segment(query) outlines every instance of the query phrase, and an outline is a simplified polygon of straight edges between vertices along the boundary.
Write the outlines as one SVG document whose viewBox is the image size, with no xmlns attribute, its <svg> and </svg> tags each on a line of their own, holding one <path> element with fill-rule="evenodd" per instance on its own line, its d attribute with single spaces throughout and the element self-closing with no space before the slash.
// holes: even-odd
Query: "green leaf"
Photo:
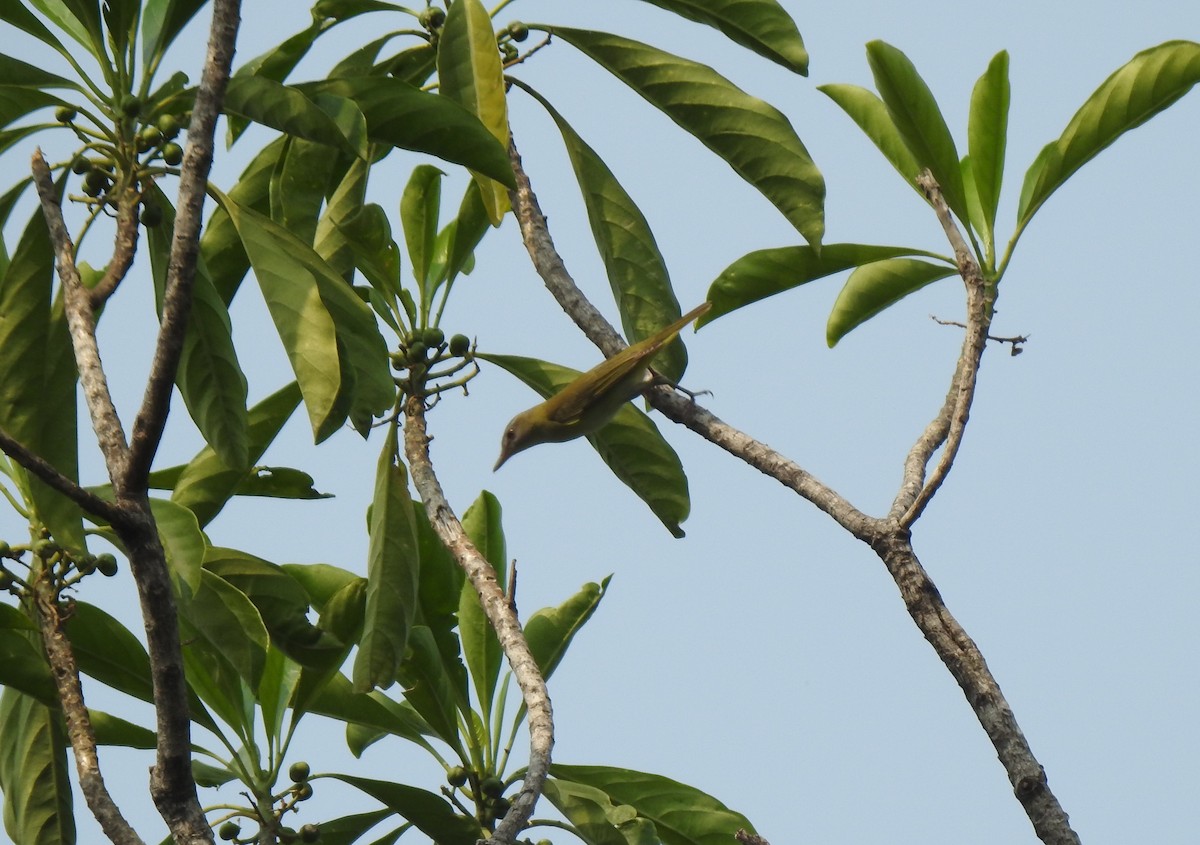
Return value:
<svg viewBox="0 0 1200 845">
<path fill-rule="evenodd" d="M 410 651 L 400 669 L 399 678 L 403 686 L 405 698 L 433 732 L 453 749 L 461 759 L 467 759 L 459 734 L 459 722 L 456 714 L 469 712 L 467 697 L 467 672 L 456 656 L 443 654 L 431 629 L 424 625 L 415 625 L 410 629 L 409 640 Z"/>
<path fill-rule="evenodd" d="M 179 473 L 176 479 L 169 485 L 172 490 L 172 501 L 193 511 L 201 528 L 209 523 L 256 469 L 236 466 L 232 468 L 220 458 L 211 446 L 205 446 Z M 253 407 L 247 414 L 248 463 L 258 460 L 273 441 L 300 402 L 301 394 L 297 384 L 293 381 Z M 151 473 L 151 486 L 156 488 L 155 478 L 159 473 Z"/>
<path fill-rule="evenodd" d="M 818 247 L 824 232 L 823 206 L 825 191 L 823 178 L 786 117 L 771 105 L 742 91 L 711 68 L 613 34 L 555 27 L 540 27 L 565 40 L 602 65 L 728 163 L 741 176 L 771 201 L 812 246 Z"/>
<path fill-rule="evenodd" d="M 498 679 L 504 656 L 497 637 L 483 609 L 479 596 L 470 582 L 464 579 L 461 590 L 458 611 L 458 624 L 462 653 L 472 679 L 479 704 L 486 722 L 490 717 Z M 492 566 L 498 583 L 504 586 L 507 560 L 505 541 L 501 519 L 502 511 L 499 501 L 489 491 L 482 491 L 463 516 L 463 527 L 474 546 Z"/>
<path fill-rule="evenodd" d="M 74 81 L 49 72 L 42 68 L 4 54 L 0 54 L 0 79 L 4 80 L 4 85 L 20 88 L 24 87 L 36 89 L 47 88 L 65 88 L 80 90 L 80 86 Z"/>
<path fill-rule="evenodd" d="M 0 788 L 4 796 L 3 819 L 5 829 L 12 841 L 24 845 L 73 845 L 76 833 L 66 751 L 67 741 L 57 713 L 50 708 L 12 689 L 5 689 L 0 696 L 0 749 Z"/>
<path fill-rule="evenodd" d="M 285 152 L 278 162 L 271 183 L 271 218 L 293 233 L 302 242 L 313 244 L 318 225 L 318 220 L 331 182 L 345 169 L 344 157 L 332 154 L 329 148 L 319 143 L 297 138 L 289 138 Z"/>
<path fill-rule="evenodd" d="M 446 257 L 443 274 L 451 284 L 460 272 L 469 273 L 473 261 L 474 251 L 488 230 L 490 226 L 476 183 L 471 183 L 466 187 L 456 218 L 442 231 L 446 241 Z"/>
<path fill-rule="evenodd" d="M 893 121 L 919 168 L 929 168 L 939 185 L 949 207 L 961 220 L 967 221 L 966 197 L 959 166 L 959 157 L 953 139 L 932 93 L 911 62 L 901 51 L 883 41 L 872 41 L 867 46 L 868 60 L 879 92 Z"/>
<path fill-rule="evenodd" d="M 412 501 L 408 491 L 406 470 L 400 459 L 396 425 L 390 425 L 377 465 L 374 494 L 369 514 L 368 581 L 364 630 L 354 665 L 353 678 L 356 691 L 365 692 L 377 687 L 386 688 L 393 684 L 404 656 L 410 629 L 415 617 L 420 569 Z"/>
<path fill-rule="evenodd" d="M 0 685 L 32 697 L 48 706 L 58 708 L 58 694 L 46 660 L 42 652 L 34 645 L 35 639 L 28 631 L 10 628 L 0 629 Z"/>
<path fill-rule="evenodd" d="M 885 104 L 875 93 L 859 86 L 844 84 L 828 84 L 817 87 L 820 91 L 830 97 L 856 123 L 912 188 L 921 194 L 914 181 L 921 168 L 910 151 Z"/>
<path fill-rule="evenodd" d="M 0 128 L 6 127 L 14 121 L 38 109 L 67 104 L 64 100 L 45 91 L 0 83 Z"/>
<path fill-rule="evenodd" d="M 697 789 L 662 776 L 621 768 L 598 766 L 574 766 L 555 764 L 550 768 L 553 780 L 589 786 L 604 793 L 617 805 L 626 805 L 634 809 L 638 816 L 652 822 L 663 845 L 726 845 L 740 828 L 754 833 L 754 827 L 745 816 L 730 809 L 716 799 Z"/>
<path fill-rule="evenodd" d="M 95 709 L 89 709 L 94 733 L 98 745 L 129 747 L 144 750 L 154 750 L 157 746 L 157 737 L 154 731 L 121 718 Z"/>
<path fill-rule="evenodd" d="M 165 551 L 168 569 L 178 600 L 186 603 L 201 586 L 201 571 L 206 543 L 195 515 L 188 509 L 175 502 L 151 498 L 150 504 Z"/>
<path fill-rule="evenodd" d="M 983 216 L 983 227 L 979 229 L 989 255 L 993 254 L 994 226 L 1002 184 L 1005 159 L 1010 90 L 1008 75 L 1009 58 L 1007 51 L 1001 51 L 993 58 L 973 89 L 968 126 L 968 136 L 970 171 Z"/>
<path fill-rule="evenodd" d="M 905 297 L 933 282 L 956 274 L 956 267 L 905 258 L 891 258 L 860 266 L 850 276 L 837 298 L 827 322 L 827 343 L 831 347 L 852 330 Z"/>
<path fill-rule="evenodd" d="M 205 0 L 146 0 L 143 7 L 142 20 L 143 50 L 143 66 L 147 67 L 155 62 L 165 51 L 200 8 L 205 5 Z"/>
<path fill-rule="evenodd" d="M 283 737 L 284 716 L 302 675 L 303 667 L 298 663 L 286 657 L 282 651 L 273 647 L 268 649 L 266 663 L 256 695 L 256 699 L 263 717 L 263 727 L 267 735 L 277 742 Z"/>
<path fill-rule="evenodd" d="M 393 702 L 377 692 L 368 694 L 354 692 L 350 681 L 340 674 L 334 674 L 315 694 L 306 708 L 309 712 L 323 715 L 349 723 L 376 727 L 419 744 L 428 747 L 423 735 L 430 732 L 428 727 L 406 702 Z"/>
<path fill-rule="evenodd" d="M 630 403 L 626 403 L 606 426 L 587 438 L 616 476 L 642 499 L 675 537 L 685 536 L 680 524 L 687 518 L 690 508 L 687 480 L 678 457 L 650 419 Z M 580 375 L 578 371 L 536 359 L 515 356 L 480 354 L 476 356 L 497 365 L 514 375 L 546 398 L 556 393 Z"/>
<path fill-rule="evenodd" d="M 5 375 L 0 381 L 0 424 L 9 434 L 48 461 L 69 478 L 78 480 L 76 388 L 76 367 L 62 301 L 51 302 L 54 279 L 54 253 L 41 209 L 35 209 L 0 280 L 0 356 Z M 62 545 L 79 553 L 87 549 L 79 506 L 30 475 L 29 490 L 36 516 Z"/>
<path fill-rule="evenodd" d="M 371 311 L 312 248 L 270 219 L 250 209 L 244 208 L 226 198 L 224 205 L 238 231 L 301 388 L 317 443 L 332 434 L 349 415 L 356 422 L 387 410 L 392 404 L 395 389 L 390 372 L 387 349 Z"/>
<path fill-rule="evenodd" d="M 105 29 L 116 53 L 122 54 L 126 52 L 131 40 L 136 38 L 135 26 L 141 10 L 141 0 L 105 0 L 100 10 L 105 24 Z"/>
<path fill-rule="evenodd" d="M 503 70 L 490 15 L 480 0 L 456 0 L 448 9 L 438 42 L 437 61 L 440 94 L 456 102 L 475 115 L 500 144 L 508 148 L 509 130 Z M 476 172 L 475 180 L 492 224 L 497 226 L 510 207 L 506 187 Z"/>
<path fill-rule="evenodd" d="M 637 811 L 627 805 L 614 804 L 609 796 L 601 790 L 591 786 L 550 778 L 545 782 L 543 794 L 554 806 L 560 810 L 587 845 L 630 845 L 623 833 L 638 822 Z M 657 844 L 657 836 L 649 841 Z"/>
<path fill-rule="evenodd" d="M 201 255 L 197 260 L 193 284 L 192 303 L 176 378 L 176 382 L 189 413 L 205 440 L 228 466 L 245 467 L 248 463 L 247 382 L 237 357 L 232 338 L 232 327 L 228 311 L 207 273 L 204 261 Z M 146 228 L 157 307 L 160 319 L 170 256 L 175 211 L 166 195 L 154 185 L 149 198 L 162 210 L 163 218 L 159 226 Z"/>
<path fill-rule="evenodd" d="M 32 13 L 26 0 L 0 0 L 0 19 L 37 38 L 64 56 L 68 54 L 67 50 L 53 33 L 37 16 Z"/>
<path fill-rule="evenodd" d="M 82 602 L 77 602 L 73 613 L 67 621 L 65 628 L 73 646 L 80 671 L 103 684 L 146 702 L 154 701 L 150 662 L 145 649 L 135 635 L 114 618 L 98 607 Z M 216 725 L 197 696 L 189 689 L 189 702 L 193 721 L 215 731 Z"/>
<path fill-rule="evenodd" d="M 441 180 L 445 174 L 439 169 L 430 165 L 418 165 L 412 172 L 401 196 L 400 207 L 401 221 L 413 273 L 422 294 L 423 312 L 427 314 L 430 307 L 433 293 L 442 280 L 433 278 L 430 270 L 436 246 L 441 199 Z"/>
<path fill-rule="evenodd" d="M 337 119 L 326 112 L 321 103 L 312 99 L 296 87 L 288 86 L 261 76 L 239 75 L 231 79 L 226 93 L 224 109 L 229 113 L 275 129 L 289 135 L 325 145 L 362 158 L 368 157 L 364 138 L 352 139 Z"/>
<path fill-rule="evenodd" d="M 99 60 L 103 62 L 107 60 L 102 48 L 103 38 L 101 33 L 98 8 L 94 0 L 90 4 L 85 0 L 29 0 L 30 4 L 39 10 L 58 27 L 66 32 Z"/>
<path fill-rule="evenodd" d="M 581 139 L 551 104 L 529 87 L 516 82 L 539 101 L 555 121 L 561 133 L 583 196 L 595 242 L 601 255 L 629 342 L 634 343 L 656 333 L 663 326 L 679 318 L 681 310 L 671 285 L 666 265 L 645 217 L 596 152 Z M 683 376 L 687 358 L 683 342 L 677 338 L 655 357 L 655 370 L 673 383 Z"/>
<path fill-rule="evenodd" d="M 556 669 L 575 635 L 596 611 L 607 590 L 611 576 L 607 576 L 599 584 L 588 582 L 578 592 L 556 608 L 544 608 L 531 615 L 525 625 L 525 633 L 530 649 L 544 678 L 548 679 Z"/>
<path fill-rule="evenodd" d="M 515 188 L 515 180 L 506 149 L 475 116 L 449 98 L 426 92 L 398 79 L 369 76 L 365 77 L 331 79 L 299 86 L 301 90 L 332 94 L 354 100 L 366 118 L 369 138 L 375 142 L 434 155 L 444 160 L 463 165 L 500 182 L 510 188 Z"/>
<path fill-rule="evenodd" d="M 384 804 L 440 845 L 472 845 L 485 834 L 475 821 L 458 814 L 450 804 L 438 795 L 421 789 L 391 782 L 335 774 L 331 776 L 355 787 Z"/>
<path fill-rule="evenodd" d="M 733 41 L 763 57 L 801 75 L 807 75 L 809 57 L 795 23 L 791 17 L 776 0 L 645 0 L 652 4 L 686 18 L 718 29 Z"/>
<path fill-rule="evenodd" d="M 1107 78 L 1075 114 L 1059 138 L 1044 147 L 1026 173 L 1017 214 L 1018 226 L 1022 228 L 1053 192 L 1081 167 L 1124 134 L 1150 119 L 1185 95 L 1200 79 L 1200 44 L 1188 41 L 1171 41 L 1141 52 Z"/>
<path fill-rule="evenodd" d="M 758 250 L 741 257 L 726 268 L 710 285 L 706 298 L 712 305 L 712 309 L 698 320 L 700 328 L 720 317 L 753 303 L 850 268 L 903 255 L 939 256 L 911 248 L 845 243 L 823 245 L 819 254 L 808 245 Z"/>
</svg>

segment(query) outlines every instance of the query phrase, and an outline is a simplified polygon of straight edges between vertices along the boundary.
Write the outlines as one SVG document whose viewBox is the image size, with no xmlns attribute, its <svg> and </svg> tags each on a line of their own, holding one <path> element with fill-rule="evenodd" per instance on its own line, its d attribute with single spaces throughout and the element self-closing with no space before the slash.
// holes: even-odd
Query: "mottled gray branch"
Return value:
<svg viewBox="0 0 1200 845">
<path fill-rule="evenodd" d="M 429 454 L 424 402 L 421 397 L 410 397 L 405 408 L 405 452 L 414 484 L 425 506 L 429 521 L 438 537 L 454 558 L 478 594 L 484 612 L 499 641 L 521 690 L 528 715 L 530 755 L 521 790 L 512 802 L 509 811 L 497 826 L 490 840 L 495 845 L 512 845 L 531 817 L 548 773 L 554 737 L 553 713 L 544 678 L 530 650 L 515 610 L 497 580 L 494 568 L 471 542 L 446 498 L 432 466 Z"/>
<path fill-rule="evenodd" d="M 52 488 L 72 500 L 85 511 L 111 523 L 118 521 L 122 518 L 122 512 L 110 501 L 100 498 L 61 473 L 58 469 L 43 458 L 30 450 L 0 427 L 0 449 L 18 464 Z"/>
</svg>

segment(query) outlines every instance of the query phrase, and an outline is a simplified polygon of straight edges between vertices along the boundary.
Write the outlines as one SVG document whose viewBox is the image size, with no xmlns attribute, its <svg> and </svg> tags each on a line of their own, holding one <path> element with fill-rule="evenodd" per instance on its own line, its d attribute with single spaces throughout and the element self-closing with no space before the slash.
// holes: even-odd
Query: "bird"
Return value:
<svg viewBox="0 0 1200 845">
<path fill-rule="evenodd" d="M 563 442 L 591 434 L 606 425 L 622 406 L 652 386 L 672 383 L 650 370 L 652 359 L 689 323 L 709 311 L 712 303 L 704 302 L 653 335 L 627 347 L 576 378 L 550 398 L 516 415 L 506 427 L 501 440 L 501 452 L 493 471 L 497 470 L 513 455 L 540 443 Z"/>
</svg>

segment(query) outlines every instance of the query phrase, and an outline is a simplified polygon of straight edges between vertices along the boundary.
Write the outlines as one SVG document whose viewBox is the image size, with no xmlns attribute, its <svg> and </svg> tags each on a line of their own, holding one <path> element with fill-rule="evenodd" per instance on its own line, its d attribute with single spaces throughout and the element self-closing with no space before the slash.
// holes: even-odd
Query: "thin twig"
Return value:
<svg viewBox="0 0 1200 845">
<path fill-rule="evenodd" d="M 904 481 L 889 514 L 903 529 L 911 526 L 932 499 L 950 471 L 961 444 L 976 387 L 979 367 L 986 343 L 991 316 L 983 274 L 954 220 L 937 183 L 926 169 L 916 179 L 932 205 L 954 251 L 957 265 L 967 292 L 967 328 L 962 348 L 946 401 L 939 413 L 922 434 L 906 459 Z M 927 464 L 938 447 L 944 445 L 941 456 L 932 473 L 922 482 Z"/>
<path fill-rule="evenodd" d="M 60 605 L 51 573 L 44 571 L 32 580 L 33 601 L 44 648 L 58 692 L 82 792 L 89 807 L 104 833 L 114 845 L 143 845 L 143 841 L 120 812 L 106 786 L 99 768 L 95 735 L 84 700 L 77 666 L 72 647 L 62 628 L 65 616 Z"/>
<path fill-rule="evenodd" d="M 182 164 L 174 230 L 163 297 L 162 316 L 152 365 L 141 407 L 134 421 L 128 482 L 141 485 L 149 472 L 164 429 L 191 308 L 205 190 L 212 163 L 215 126 L 220 113 L 229 77 L 239 22 L 239 0 L 217 0 L 214 7 L 207 57 L 194 107 Z"/>
<path fill-rule="evenodd" d="M 1008 344 L 1011 346 L 1010 355 L 1014 357 L 1022 353 L 1022 345 L 1026 343 L 1030 340 L 1031 335 L 1003 336 L 999 336 L 988 334 L 986 340 L 1002 344 Z M 934 315 L 930 315 L 930 318 L 939 325 L 967 329 L 967 325 L 958 321 L 941 319 Z"/>
<path fill-rule="evenodd" d="M 47 485 L 73 501 L 85 511 L 113 524 L 119 522 L 123 517 L 123 512 L 112 502 L 95 495 L 65 475 L 43 458 L 30 450 L 0 427 L 0 449 L 13 460 Z"/>
<path fill-rule="evenodd" d="M 528 715 L 530 755 L 521 790 L 511 804 L 511 808 L 496 828 L 490 841 L 496 845 L 512 845 L 531 816 L 548 773 L 554 734 L 552 707 L 544 679 L 530 650 L 519 621 L 509 600 L 497 581 L 495 569 L 472 544 L 446 498 L 431 464 L 423 398 L 417 396 L 408 398 L 405 410 L 405 452 L 414 484 L 425 505 L 427 516 L 435 532 L 459 565 L 478 594 L 485 614 L 499 641 L 521 690 Z"/>
</svg>

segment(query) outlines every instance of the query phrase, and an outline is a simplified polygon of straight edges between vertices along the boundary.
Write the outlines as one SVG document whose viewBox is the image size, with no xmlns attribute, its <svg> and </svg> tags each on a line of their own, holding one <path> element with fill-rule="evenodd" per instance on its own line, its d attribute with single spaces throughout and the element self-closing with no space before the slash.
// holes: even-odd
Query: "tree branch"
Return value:
<svg viewBox="0 0 1200 845">
<path fill-rule="evenodd" d="M 962 441 L 976 386 L 980 363 L 986 344 L 992 313 L 985 280 L 979 266 L 956 225 L 939 187 L 929 170 L 924 170 L 916 180 L 932 205 L 954 250 L 957 265 L 967 292 L 967 326 L 962 348 L 946 400 L 942 408 L 915 443 L 905 461 L 904 480 L 889 514 L 903 529 L 911 526 L 932 499 L 950 471 Z M 945 444 L 938 464 L 926 482 L 924 475 L 929 461 L 936 450 Z"/>
<path fill-rule="evenodd" d="M 856 537 L 867 542 L 878 532 L 878 521 L 861 512 L 834 490 L 770 447 L 724 422 L 692 399 L 686 399 L 668 387 L 660 387 L 646 392 L 651 405 L 675 422 L 686 426 L 701 436 L 791 489 L 829 515 Z M 511 203 L 534 266 L 555 299 L 586 335 L 609 358 L 627 346 L 620 336 L 578 288 L 555 248 L 544 217 L 514 143 L 510 143 L 510 155 L 517 181 L 517 190 L 510 192 Z"/>
<path fill-rule="evenodd" d="M 111 502 L 97 496 L 76 483 L 43 458 L 30 450 L 14 438 L 4 429 L 0 428 L 0 449 L 17 463 L 49 486 L 72 500 L 84 510 L 110 523 L 114 523 L 122 519 L 123 512 Z"/>
<path fill-rule="evenodd" d="M 1014 794 L 1025 810 L 1040 840 L 1048 845 L 1078 845 L 1079 838 L 1070 827 L 1068 816 L 1048 786 L 1046 775 L 1033 753 L 997 683 L 978 648 L 946 607 L 937 589 L 917 558 L 906 530 L 899 530 L 879 539 L 873 546 L 895 581 L 911 617 L 956 680 L 993 745 L 1014 789 Z"/>
<path fill-rule="evenodd" d="M 140 197 L 137 191 L 130 187 L 123 191 L 118 204 L 117 224 L 113 252 L 104 275 L 98 283 L 89 290 L 89 304 L 93 310 L 100 308 L 115 291 L 117 287 L 126 276 L 134 260 L 139 236 L 138 215 L 137 210 Z"/>
<path fill-rule="evenodd" d="M 116 845 L 144 845 L 143 841 L 123 816 L 108 791 L 99 769 L 95 736 L 83 697 L 78 670 L 71 644 L 61 628 L 64 618 L 51 572 L 43 571 L 32 579 L 31 588 L 43 645 L 56 686 L 76 764 L 81 790 L 89 807 L 105 835 Z"/>
<path fill-rule="evenodd" d="M 439 538 L 463 570 L 478 594 L 485 614 L 501 645 L 522 692 L 527 711 L 530 739 L 530 758 L 521 789 L 489 841 L 498 845 L 511 845 L 531 817 L 548 772 L 554 737 L 553 713 L 545 681 L 530 650 L 515 611 L 497 581 L 494 568 L 472 544 L 445 497 L 431 463 L 423 397 L 415 396 L 407 400 L 405 411 L 405 451 L 414 484 L 424 502 L 429 521 Z"/>
<path fill-rule="evenodd" d="M 193 110 L 182 165 L 174 231 L 164 291 L 162 314 L 156 348 L 142 404 L 134 422 L 127 482 L 129 486 L 141 486 L 148 475 L 164 429 L 191 308 L 205 190 L 212 162 L 215 126 L 220 113 L 230 73 L 239 22 L 240 0 L 215 0 L 207 57 Z"/>
</svg>

